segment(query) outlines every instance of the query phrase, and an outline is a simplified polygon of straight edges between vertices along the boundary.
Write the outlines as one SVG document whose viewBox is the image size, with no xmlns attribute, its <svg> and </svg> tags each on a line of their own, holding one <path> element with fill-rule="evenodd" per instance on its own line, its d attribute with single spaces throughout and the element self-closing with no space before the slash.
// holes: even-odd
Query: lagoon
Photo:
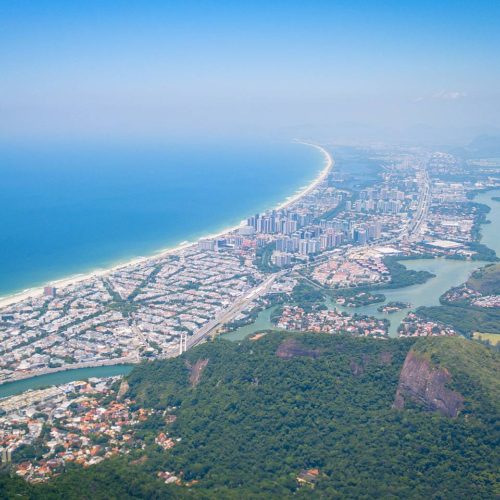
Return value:
<svg viewBox="0 0 500 500">
<path fill-rule="evenodd" d="M 127 375 L 132 370 L 134 365 L 128 364 L 122 365 L 111 365 L 94 367 L 71 369 L 43 375 L 36 376 L 0 385 L 0 398 L 11 396 L 29 390 L 38 389 L 53 385 L 63 384 L 78 380 L 85 380 L 92 377 L 109 377 L 119 375 Z"/>
<path fill-rule="evenodd" d="M 408 268 L 416 270 L 426 270 L 436 275 L 425 283 L 408 287 L 383 291 L 387 302 L 397 300 L 411 303 L 411 311 L 420 306 L 430 306 L 439 304 L 439 297 L 447 290 L 464 282 L 472 272 L 486 263 L 479 261 L 467 261 L 440 259 L 424 259 L 406 260 L 402 262 Z M 129 374 L 134 365 L 117 365 L 92 368 L 86 368 L 71 370 L 44 375 L 5 384 L 0 386 L 0 398 L 20 393 L 29 389 L 35 389 L 50 385 L 54 385 L 91 377 L 100 377 Z M 482 226 L 482 242 L 500 254 L 500 203 L 490 199 L 494 196 L 500 196 L 500 189 L 478 195 L 474 201 L 486 204 L 492 208 L 488 218 L 492 223 Z M 233 341 L 239 341 L 256 332 L 273 328 L 270 318 L 275 306 L 260 312 L 255 322 L 223 335 L 222 338 Z M 351 313 L 355 312 L 390 319 L 390 336 L 396 336 L 398 326 L 409 310 L 403 310 L 390 315 L 379 313 L 376 309 L 383 303 L 357 308 L 342 308 L 335 304 L 329 303 L 330 307 L 336 307 Z"/>
<path fill-rule="evenodd" d="M 389 335 L 396 338 L 399 325 L 408 312 L 422 306 L 430 306 L 439 305 L 439 298 L 445 291 L 466 281 L 470 273 L 486 264 L 480 261 L 460 261 L 441 258 L 438 259 L 418 259 L 401 261 L 406 267 L 417 271 L 422 270 L 428 271 L 436 275 L 423 284 L 419 284 L 397 289 L 380 290 L 386 297 L 386 301 L 356 308 L 340 306 L 331 300 L 327 299 L 326 304 L 329 309 L 333 309 L 350 314 L 366 315 L 390 320 Z M 223 335 L 224 339 L 238 341 L 255 332 L 275 328 L 270 319 L 273 307 L 260 312 L 254 323 L 239 328 L 232 332 Z M 376 311 L 379 306 L 391 301 L 400 301 L 410 303 L 410 308 L 401 310 L 390 315 Z"/>
<path fill-rule="evenodd" d="M 487 264 L 481 261 L 464 261 L 439 258 L 436 259 L 423 259 L 405 260 L 400 262 L 410 269 L 427 271 L 437 275 L 424 283 L 396 289 L 380 290 L 386 297 L 386 301 L 366 306 L 354 308 L 340 306 L 331 301 L 327 302 L 327 307 L 351 314 L 355 313 L 389 319 L 390 323 L 389 332 L 390 337 L 396 337 L 399 325 L 409 311 L 413 311 L 421 306 L 438 306 L 440 296 L 449 289 L 466 281 L 473 271 Z M 494 201 L 491 197 L 500 196 L 500 190 L 493 190 L 478 195 L 473 201 L 490 206 L 491 210 L 487 217 L 490 223 L 482 226 L 481 231 L 482 236 L 481 242 L 496 251 L 500 256 L 500 202 Z M 231 340 L 240 340 L 257 331 L 274 328 L 270 320 L 271 309 L 260 312 L 254 324 L 244 326 L 222 337 Z M 376 311 L 379 306 L 391 301 L 400 301 L 408 303 L 412 306 L 389 315 Z"/>
</svg>

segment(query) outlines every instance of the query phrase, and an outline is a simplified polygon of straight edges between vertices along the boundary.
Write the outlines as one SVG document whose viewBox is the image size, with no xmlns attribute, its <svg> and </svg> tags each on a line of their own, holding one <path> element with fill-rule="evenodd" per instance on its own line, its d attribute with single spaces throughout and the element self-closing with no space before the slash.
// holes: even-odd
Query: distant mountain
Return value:
<svg viewBox="0 0 500 500">
<path fill-rule="evenodd" d="M 482 135 L 477 137 L 468 145 L 468 149 L 473 152 L 482 156 L 500 156 L 500 137 L 498 136 Z"/>
<path fill-rule="evenodd" d="M 464 158 L 473 158 L 500 157 L 500 136 L 487 135 L 486 134 L 478 136 L 465 147 L 458 148 L 454 148 L 452 152 L 457 155 L 461 156 Z"/>
<path fill-rule="evenodd" d="M 498 431 L 500 358 L 497 352 L 478 343 L 461 338 L 401 339 L 379 340 L 330 335 L 269 333 L 258 340 L 238 343 L 218 341 L 200 346 L 175 359 L 140 364 L 129 376 L 127 396 L 134 398 L 138 405 L 152 407 L 161 412 L 142 426 L 146 447 L 124 458 L 110 459 L 90 468 L 71 470 L 46 484 L 30 486 L 18 479 L 0 478 L 0 497 L 63 498 L 278 498 L 315 496 L 325 498 L 494 498 L 498 479 Z M 167 452 L 153 442 L 161 431 L 183 439 Z M 157 473 L 168 470 L 182 479 L 182 485 L 166 485 Z M 165 409 L 171 416 L 162 416 Z"/>
</svg>

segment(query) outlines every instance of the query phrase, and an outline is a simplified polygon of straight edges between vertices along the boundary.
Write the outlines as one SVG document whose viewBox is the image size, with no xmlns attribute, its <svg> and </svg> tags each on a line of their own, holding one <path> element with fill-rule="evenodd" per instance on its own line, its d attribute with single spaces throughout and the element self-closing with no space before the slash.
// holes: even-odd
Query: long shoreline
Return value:
<svg viewBox="0 0 500 500">
<path fill-rule="evenodd" d="M 27 299 L 41 296 L 43 293 L 44 286 L 52 286 L 62 288 L 88 280 L 108 275 L 118 270 L 153 259 L 162 258 L 169 255 L 189 248 L 197 244 L 200 239 L 215 238 L 236 230 L 241 227 L 241 223 L 225 229 L 216 233 L 203 236 L 196 241 L 184 242 L 174 247 L 161 250 L 148 256 L 140 257 L 136 257 L 124 263 L 120 263 L 109 268 L 103 269 L 98 269 L 85 273 L 75 275 L 60 279 L 47 282 L 45 285 L 31 288 L 4 297 L 0 297 L 0 308 L 8 306 L 22 301 Z M 334 165 L 334 160 L 328 151 L 320 145 L 312 143 L 300 141 L 294 141 L 297 143 L 312 147 L 318 150 L 324 155 L 325 161 L 325 166 L 314 180 L 302 190 L 287 199 L 274 208 L 277 210 L 284 209 L 295 203 L 315 189 L 327 177 Z"/>
</svg>

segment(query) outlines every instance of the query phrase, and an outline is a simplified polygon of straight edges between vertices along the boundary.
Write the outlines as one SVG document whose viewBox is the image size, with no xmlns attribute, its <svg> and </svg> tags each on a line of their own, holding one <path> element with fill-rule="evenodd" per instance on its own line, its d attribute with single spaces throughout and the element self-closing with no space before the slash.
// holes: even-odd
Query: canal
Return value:
<svg viewBox="0 0 500 500">
<path fill-rule="evenodd" d="M 119 375 L 127 375 L 132 369 L 134 365 L 127 364 L 125 365 L 111 365 L 96 367 L 92 367 L 73 369 L 46 374 L 11 382 L 0 385 L 0 398 L 11 396 L 32 389 L 38 389 L 53 385 L 58 385 L 68 383 L 77 380 L 85 380 L 92 377 L 107 377 Z"/>
</svg>

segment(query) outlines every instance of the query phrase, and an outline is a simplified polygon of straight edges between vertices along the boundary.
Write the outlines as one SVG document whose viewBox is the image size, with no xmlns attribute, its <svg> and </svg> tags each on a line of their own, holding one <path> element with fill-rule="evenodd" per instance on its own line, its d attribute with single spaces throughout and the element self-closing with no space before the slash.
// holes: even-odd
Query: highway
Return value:
<svg viewBox="0 0 500 500">
<path fill-rule="evenodd" d="M 267 293 L 276 279 L 282 276 L 287 271 L 282 271 L 272 275 L 259 285 L 248 292 L 229 307 L 223 311 L 214 319 L 195 332 L 194 335 L 187 339 L 187 349 L 188 349 L 200 343 L 218 329 L 222 325 L 229 322 L 244 310 L 248 306 L 250 302 L 254 300 L 258 297 Z"/>
<path fill-rule="evenodd" d="M 217 317 L 206 324 L 196 331 L 192 336 L 187 338 L 186 349 L 193 347 L 204 341 L 208 337 L 214 333 L 221 326 L 231 321 L 248 307 L 249 303 L 258 297 L 266 294 L 274 282 L 288 271 L 281 271 L 270 276 L 258 286 L 251 290 L 226 309 L 221 312 Z M 422 225 L 426 218 L 430 204 L 431 198 L 430 180 L 426 169 L 423 163 L 417 167 L 417 176 L 419 184 L 419 199 L 417 209 L 412 220 L 398 238 L 400 240 L 414 240 L 418 239 Z M 378 242 L 376 244 L 389 243 L 390 241 Z M 304 264 L 295 268 L 295 270 L 308 264 Z"/>
<path fill-rule="evenodd" d="M 426 168 L 421 166 L 418 173 L 420 188 L 420 194 L 417 209 L 414 217 L 405 230 L 404 230 L 399 239 L 414 241 L 419 239 L 421 229 L 427 215 L 431 200 L 431 193 L 430 180 Z"/>
</svg>

